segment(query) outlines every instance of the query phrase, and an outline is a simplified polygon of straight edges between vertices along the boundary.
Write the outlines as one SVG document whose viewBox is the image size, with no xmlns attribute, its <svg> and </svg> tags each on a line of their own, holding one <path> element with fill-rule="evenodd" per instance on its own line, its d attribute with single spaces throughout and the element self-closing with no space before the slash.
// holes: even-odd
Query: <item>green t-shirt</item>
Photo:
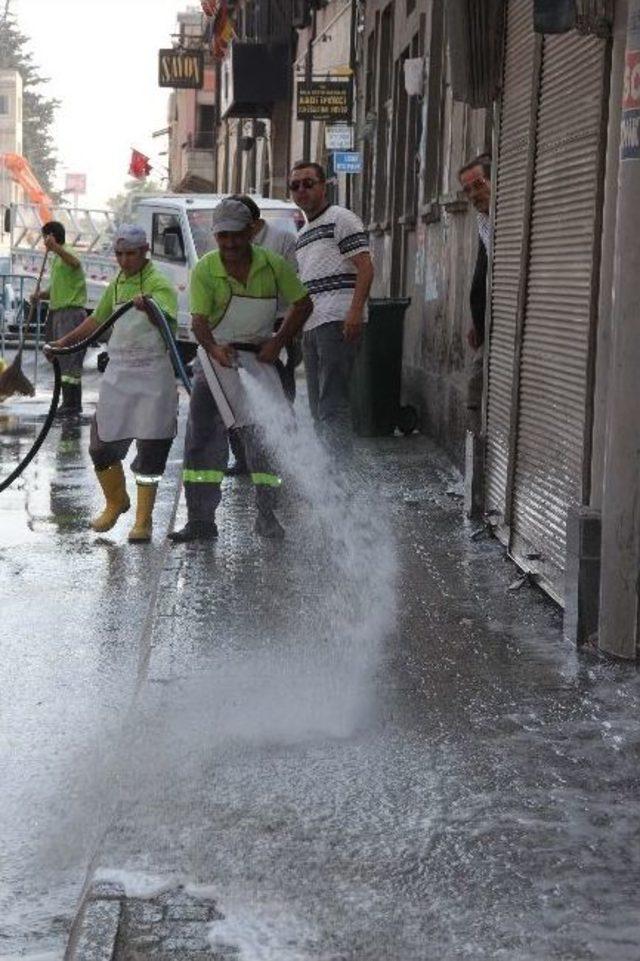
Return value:
<svg viewBox="0 0 640 961">
<path fill-rule="evenodd" d="M 220 322 L 233 295 L 260 298 L 275 298 L 280 296 L 289 306 L 307 296 L 307 291 L 290 264 L 273 251 L 252 244 L 252 262 L 246 285 L 228 275 L 218 251 L 212 251 L 203 256 L 191 273 L 190 288 L 190 312 L 210 318 L 209 323 L 214 327 Z"/>
<path fill-rule="evenodd" d="M 178 302 L 176 290 L 170 280 L 154 266 L 151 261 L 147 261 L 141 271 L 131 276 L 126 276 L 121 270 L 118 275 L 106 288 L 92 315 L 97 322 L 101 323 L 108 319 L 118 306 L 142 295 L 152 298 L 167 317 L 173 331 L 177 329 Z"/>
<path fill-rule="evenodd" d="M 87 296 L 85 275 L 81 265 L 76 268 L 69 266 L 60 256 L 54 255 L 51 266 L 49 290 L 50 296 L 49 305 L 51 310 L 73 307 L 85 307 Z M 63 249 L 73 256 L 78 257 L 77 253 L 71 248 L 64 245 Z"/>
</svg>

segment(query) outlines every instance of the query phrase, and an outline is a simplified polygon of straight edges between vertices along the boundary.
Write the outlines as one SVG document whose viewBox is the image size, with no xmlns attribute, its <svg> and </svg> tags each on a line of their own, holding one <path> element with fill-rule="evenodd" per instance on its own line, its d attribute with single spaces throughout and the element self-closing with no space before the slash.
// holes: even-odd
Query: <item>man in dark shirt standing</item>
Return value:
<svg viewBox="0 0 640 961">
<path fill-rule="evenodd" d="M 476 210 L 479 238 L 477 258 L 470 293 L 470 304 L 472 324 L 467 334 L 467 340 L 474 353 L 470 364 L 467 394 L 467 406 L 470 411 L 480 411 L 482 399 L 483 385 L 485 319 L 486 307 L 488 258 L 491 252 L 492 238 L 492 230 L 490 218 L 491 186 L 491 157 L 487 154 L 480 154 L 459 170 L 459 179 L 463 190 Z"/>
</svg>

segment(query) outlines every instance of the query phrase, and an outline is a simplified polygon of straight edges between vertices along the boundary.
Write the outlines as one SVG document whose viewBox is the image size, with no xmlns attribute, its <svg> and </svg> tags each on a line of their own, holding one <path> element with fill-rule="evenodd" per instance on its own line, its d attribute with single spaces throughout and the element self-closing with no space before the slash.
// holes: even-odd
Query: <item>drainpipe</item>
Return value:
<svg viewBox="0 0 640 961">
<path fill-rule="evenodd" d="M 351 0 L 351 7 L 349 63 L 352 92 L 351 126 L 354 127 L 357 116 L 356 79 L 356 45 L 358 10 L 358 4 L 357 0 Z M 352 181 L 353 175 L 347 173 L 346 180 L 346 188 L 345 199 L 347 208 L 351 208 L 352 204 Z"/>
<path fill-rule="evenodd" d="M 305 68 L 305 81 L 307 84 L 312 82 L 313 78 L 313 47 L 317 32 L 317 11 L 315 7 L 312 12 L 311 33 L 308 40 Z M 308 160 L 312 159 L 310 155 L 311 147 L 311 120 L 304 120 L 303 137 L 303 158 Z"/>
</svg>

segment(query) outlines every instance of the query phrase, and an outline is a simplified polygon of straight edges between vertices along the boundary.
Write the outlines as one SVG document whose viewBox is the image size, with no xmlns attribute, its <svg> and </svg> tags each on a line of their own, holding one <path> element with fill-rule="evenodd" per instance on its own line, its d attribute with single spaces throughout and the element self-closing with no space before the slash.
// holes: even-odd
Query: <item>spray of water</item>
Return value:
<svg viewBox="0 0 640 961">
<path fill-rule="evenodd" d="M 308 418 L 294 416 L 293 410 L 284 400 L 269 393 L 260 382 L 241 369 L 241 375 L 256 422 L 264 433 L 267 445 L 282 466 L 286 480 L 284 498 L 298 495 L 306 505 L 305 516 L 310 522 L 309 539 L 322 545 L 327 581 L 315 612 L 315 625 L 320 639 L 325 639 L 350 673 L 361 672 L 368 662 L 373 664 L 381 639 L 393 628 L 396 612 L 395 584 L 397 561 L 393 536 L 380 492 L 369 482 L 366 469 L 353 454 L 346 458 L 319 440 Z"/>
</svg>

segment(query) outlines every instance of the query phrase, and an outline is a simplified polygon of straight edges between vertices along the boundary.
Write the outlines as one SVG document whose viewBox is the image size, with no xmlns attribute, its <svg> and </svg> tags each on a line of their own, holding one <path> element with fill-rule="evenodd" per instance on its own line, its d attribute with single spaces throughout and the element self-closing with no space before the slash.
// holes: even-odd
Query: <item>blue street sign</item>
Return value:
<svg viewBox="0 0 640 961">
<path fill-rule="evenodd" d="M 333 167 L 335 172 L 356 174 L 362 172 L 362 158 L 361 153 L 351 151 L 347 152 L 333 152 Z"/>
</svg>

